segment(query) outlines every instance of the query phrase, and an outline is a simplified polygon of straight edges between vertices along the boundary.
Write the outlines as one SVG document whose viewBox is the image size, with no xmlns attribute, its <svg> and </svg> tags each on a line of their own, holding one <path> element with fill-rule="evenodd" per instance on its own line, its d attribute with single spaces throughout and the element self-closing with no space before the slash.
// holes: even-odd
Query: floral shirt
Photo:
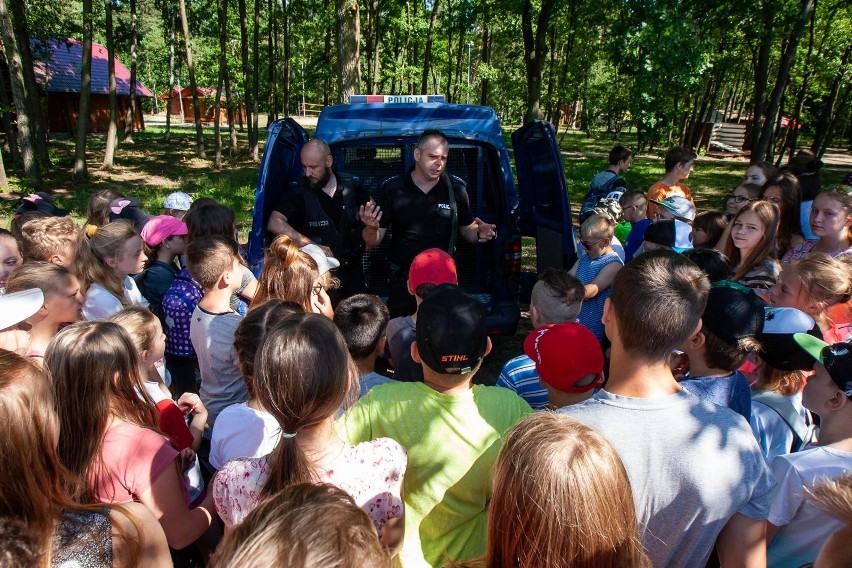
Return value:
<svg viewBox="0 0 852 568">
<path fill-rule="evenodd" d="M 187 357 L 196 355 L 190 337 L 190 326 L 191 318 L 196 306 L 203 296 L 203 291 L 199 283 L 193 279 L 185 267 L 177 276 L 163 296 L 162 301 L 162 308 L 167 354 Z"/>
<path fill-rule="evenodd" d="M 347 492 L 370 517 L 380 536 L 387 520 L 402 517 L 403 509 L 401 491 L 407 460 L 406 450 L 391 438 L 378 438 L 355 446 L 346 444 L 341 453 L 330 466 L 316 473 L 317 481 L 330 483 Z M 242 522 L 249 513 L 258 505 L 263 487 L 270 474 L 271 466 L 268 462 L 269 455 L 258 458 L 240 458 L 226 463 L 216 476 L 213 483 L 215 507 L 227 527 L 232 527 Z"/>
<path fill-rule="evenodd" d="M 810 254 L 812 250 L 819 241 L 808 241 L 806 240 L 792 248 L 786 253 L 781 261 L 785 265 L 789 264 L 795 261 L 804 258 Z M 852 257 L 852 247 L 848 247 L 835 250 L 828 253 L 831 256 L 837 258 L 848 257 Z"/>
</svg>

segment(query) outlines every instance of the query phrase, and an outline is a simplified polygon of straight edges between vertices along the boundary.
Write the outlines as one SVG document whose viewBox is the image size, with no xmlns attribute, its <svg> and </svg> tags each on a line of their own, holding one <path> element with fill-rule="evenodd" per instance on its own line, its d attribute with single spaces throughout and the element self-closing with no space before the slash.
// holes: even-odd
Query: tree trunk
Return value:
<svg viewBox="0 0 852 568">
<path fill-rule="evenodd" d="M 844 106 L 835 104 L 846 74 L 847 66 L 852 50 L 852 45 L 846 47 L 846 49 L 841 59 L 841 64 L 830 89 L 828 97 L 824 100 L 821 106 L 822 110 L 815 126 L 815 134 L 811 149 L 816 155 L 822 149 L 823 152 L 829 141 L 829 133 L 832 119 L 836 112 L 836 107 L 842 108 Z"/>
<path fill-rule="evenodd" d="M 246 0 L 239 0 L 240 31 L 241 41 L 241 55 L 243 86 L 243 92 L 245 112 L 247 113 L 251 112 L 252 107 L 250 83 L 249 62 L 249 55 L 248 50 L 249 42 L 247 24 L 247 17 Z M 251 127 L 251 121 L 248 119 L 248 137 L 249 149 L 253 144 L 253 135 Z"/>
<path fill-rule="evenodd" d="M 217 0 L 217 12 L 219 28 L 219 70 L 217 84 L 216 97 L 214 105 L 214 145 L 215 149 L 214 168 L 218 170 L 222 168 L 222 161 L 221 156 L 222 144 L 220 128 L 220 113 L 222 93 L 226 70 L 227 60 L 227 55 L 226 51 L 227 43 L 227 20 L 228 0 Z"/>
<path fill-rule="evenodd" d="M 179 0 L 179 7 L 186 54 L 187 68 L 189 77 L 196 131 L 196 154 L 198 158 L 206 159 L 206 154 L 203 135 L 203 126 L 201 122 L 201 116 L 192 54 L 191 45 L 191 39 L 189 31 L 185 0 Z"/>
<path fill-rule="evenodd" d="M 106 24 L 106 34 L 108 61 L 109 99 L 109 124 L 106 139 L 106 143 L 104 160 L 102 165 L 103 169 L 110 170 L 114 164 L 114 154 L 117 144 L 117 103 L 115 69 L 115 60 L 113 30 L 113 21 L 112 0 L 105 0 Z"/>
<path fill-rule="evenodd" d="M 815 0 L 802 0 L 800 16 L 795 23 L 788 39 L 786 48 L 781 58 L 774 88 L 771 94 L 765 115 L 766 119 L 763 124 L 757 144 L 751 156 L 752 161 L 761 161 L 766 159 L 768 149 L 775 124 L 773 120 L 778 112 L 780 105 L 781 99 L 789 81 L 790 72 L 794 64 L 799 39 L 804 28 L 807 24 L 813 4 Z"/>
<path fill-rule="evenodd" d="M 547 54 L 546 37 L 549 21 L 555 6 L 555 0 L 542 0 L 535 32 L 532 28 L 532 0 L 524 0 L 522 12 L 522 25 L 527 85 L 527 97 L 524 123 L 530 122 L 541 117 L 541 85 L 543 65 Z"/>
<path fill-rule="evenodd" d="M 277 29 L 276 5 L 272 0 L 268 0 L 267 4 L 268 12 L 267 57 L 268 55 L 268 86 L 269 90 L 267 120 L 267 127 L 276 119 L 277 111 L 277 104 L 276 95 L 277 91 L 276 76 L 275 72 Z"/>
<path fill-rule="evenodd" d="M 228 122 L 230 155 L 232 158 L 236 155 L 237 149 L 236 120 L 234 114 L 235 110 L 241 118 L 243 112 L 238 108 L 234 109 L 234 104 L 232 100 L 230 85 L 230 78 L 227 63 L 227 57 L 225 60 L 224 84 Z"/>
<path fill-rule="evenodd" d="M 816 154 L 819 159 L 822 159 L 832 139 L 833 132 L 837 123 L 837 113 L 833 112 L 831 117 L 828 126 L 823 142 Z M 852 94 L 852 83 L 847 83 L 844 94 L 841 96 L 839 104 L 834 108 L 846 108 L 847 105 Z M 846 120 L 848 121 L 848 116 Z"/>
<path fill-rule="evenodd" d="M 73 178 L 76 183 L 83 183 L 87 178 L 86 147 L 89 107 L 91 88 L 92 31 L 92 0 L 82 0 L 83 30 L 81 72 L 81 88 L 80 92 L 73 172 Z"/>
<path fill-rule="evenodd" d="M 10 100 L 6 88 L 0 88 L 0 105 L 3 109 L 2 116 L 2 120 L 10 155 L 10 160 L 14 163 L 20 163 L 20 154 L 18 146 L 16 125 L 15 124 L 15 118 L 11 110 L 13 104 Z M 0 68 L 0 85 L 6 85 L 6 80 L 4 74 Z"/>
<path fill-rule="evenodd" d="M 169 8 L 169 77 L 168 94 L 166 116 L 166 126 L 164 136 L 165 141 L 170 141 L 171 115 L 171 106 L 175 88 L 175 51 L 176 33 L 175 14 L 173 8 Z M 180 95 L 178 92 L 178 97 L 180 100 Z"/>
<path fill-rule="evenodd" d="M 360 42 L 360 18 L 357 0 L 335 0 L 337 32 L 338 64 L 338 102 L 346 102 L 349 96 L 360 92 L 360 70 L 359 66 L 360 54 L 359 50 Z"/>
<path fill-rule="evenodd" d="M 751 163 L 763 160 L 755 156 L 764 115 L 765 100 L 769 71 L 769 57 L 773 38 L 774 18 L 774 0 L 762 0 L 763 26 L 758 50 L 754 67 L 755 71 L 753 105 L 753 120 L 750 140 L 748 146 L 751 150 Z"/>
<path fill-rule="evenodd" d="M 490 65 L 492 54 L 492 32 L 487 22 L 489 17 L 486 13 L 484 19 L 484 23 L 482 27 L 482 39 L 480 60 L 483 64 Z M 486 75 L 480 82 L 480 89 L 479 104 L 483 106 L 488 106 L 488 97 L 490 86 L 490 81 Z"/>
<path fill-rule="evenodd" d="M 0 150 L 0 187 L 4 192 L 8 191 L 9 187 L 8 181 L 5 169 L 5 165 L 3 161 L 2 150 Z"/>
<path fill-rule="evenodd" d="M 30 37 L 25 10 L 25 2 L 18 0 L 13 0 L 9 5 L 11 12 L 11 18 L 17 42 L 18 52 L 21 62 L 23 78 L 28 95 L 28 103 L 30 107 L 30 116 L 37 156 L 43 166 L 50 166 L 50 159 L 47 144 L 47 126 L 39 95 L 39 88 L 36 82 L 30 44 Z"/>
<path fill-rule="evenodd" d="M 433 41 L 435 26 L 436 26 L 440 0 L 433 0 L 432 10 L 424 55 L 423 67 L 421 77 L 420 93 L 424 95 L 428 93 L 428 83 L 429 71 L 431 67 Z"/>
<path fill-rule="evenodd" d="M 250 148 L 250 156 L 253 161 L 258 161 L 259 157 L 258 152 L 259 132 L 258 128 L 259 106 L 259 97 L 260 99 L 259 84 L 260 69 L 259 60 L 259 38 L 260 16 L 260 8 L 261 0 L 254 0 L 254 11 L 253 48 L 253 61 L 252 65 L 253 73 L 252 94 L 253 106 L 251 109 L 251 116 L 248 121 L 251 123 L 251 130 L 253 134 L 252 142 Z"/>
<path fill-rule="evenodd" d="M 138 51 L 138 25 L 136 9 L 136 0 L 130 0 L 131 35 L 130 70 L 129 105 L 125 122 L 124 143 L 133 143 L 132 135 L 135 126 L 136 102 L 137 61 Z"/>
<path fill-rule="evenodd" d="M 0 31 L 3 37 L 9 69 L 11 88 L 18 119 L 18 136 L 25 173 L 35 187 L 40 187 L 42 183 L 40 166 L 36 154 L 32 121 L 30 115 L 32 107 L 28 99 L 29 96 L 37 96 L 35 93 L 31 95 L 27 91 L 23 75 L 22 64 L 10 15 L 7 5 L 7 0 L 0 0 Z"/>
<path fill-rule="evenodd" d="M 290 116 L 290 93 L 291 57 L 291 49 L 289 27 L 289 9 L 287 0 L 282 0 L 283 15 L 283 29 L 284 51 L 282 73 L 282 85 L 283 89 L 282 98 L 282 109 L 284 116 Z"/>
</svg>

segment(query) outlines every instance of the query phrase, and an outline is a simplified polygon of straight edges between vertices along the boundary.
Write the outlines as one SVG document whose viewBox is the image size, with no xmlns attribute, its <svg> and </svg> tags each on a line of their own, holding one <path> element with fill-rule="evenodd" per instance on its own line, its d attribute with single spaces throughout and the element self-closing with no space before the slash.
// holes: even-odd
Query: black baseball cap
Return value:
<svg viewBox="0 0 852 568">
<path fill-rule="evenodd" d="M 725 280 L 714 283 L 711 287 L 702 320 L 705 328 L 728 345 L 736 346 L 739 339 L 747 337 L 754 337 L 762 332 L 764 323 L 764 308 L 765 304 L 752 289 L 731 281 Z"/>
<path fill-rule="evenodd" d="M 441 374 L 462 374 L 470 372 L 478 367 L 486 353 L 487 339 L 486 315 L 483 307 L 478 301 L 465 293 L 460 286 L 452 284 L 442 284 L 433 289 L 424 299 L 418 308 L 416 327 L 416 340 L 419 353 L 424 365 Z"/>
<path fill-rule="evenodd" d="M 797 344 L 803 349 L 817 362 L 822 363 L 835 384 L 848 396 L 852 396 L 852 342 L 841 342 L 830 345 L 819 339 L 808 334 L 798 333 L 793 336 Z"/>
<path fill-rule="evenodd" d="M 814 358 L 793 338 L 797 334 L 806 334 L 822 340 L 822 334 L 812 317 L 795 308 L 781 307 L 766 307 L 764 311 L 764 328 L 758 339 L 761 345 L 759 352 L 760 357 L 770 366 L 781 371 L 813 370 Z"/>
</svg>

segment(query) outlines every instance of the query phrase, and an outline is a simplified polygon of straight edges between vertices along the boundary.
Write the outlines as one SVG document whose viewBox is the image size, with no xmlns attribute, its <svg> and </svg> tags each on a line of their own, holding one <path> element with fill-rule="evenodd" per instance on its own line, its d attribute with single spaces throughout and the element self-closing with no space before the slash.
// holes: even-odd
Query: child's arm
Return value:
<svg viewBox="0 0 852 568">
<path fill-rule="evenodd" d="M 186 414 L 191 414 L 192 418 L 188 428 L 193 437 L 193 442 L 191 447 L 194 451 L 198 451 L 203 437 L 203 432 L 207 422 L 208 412 L 196 393 L 184 393 L 177 402 L 179 408 Z"/>
<path fill-rule="evenodd" d="M 619 262 L 612 262 L 603 268 L 592 282 L 584 286 L 585 290 L 585 299 L 589 299 L 595 297 L 603 290 L 610 287 L 618 270 L 620 270 L 623 265 Z"/>
</svg>

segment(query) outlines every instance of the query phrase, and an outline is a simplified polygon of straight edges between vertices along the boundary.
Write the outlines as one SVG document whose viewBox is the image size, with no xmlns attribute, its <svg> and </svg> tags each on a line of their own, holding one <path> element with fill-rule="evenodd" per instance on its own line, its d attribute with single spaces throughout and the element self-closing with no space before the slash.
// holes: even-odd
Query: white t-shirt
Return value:
<svg viewBox="0 0 852 568">
<path fill-rule="evenodd" d="M 833 518 L 806 495 L 823 480 L 835 478 L 852 471 L 852 453 L 823 446 L 777 457 L 772 463 L 772 470 L 777 482 L 776 491 L 769 511 L 768 522 L 781 527 L 768 548 L 768 567 L 795 568 L 814 561 L 826 539 L 835 531 L 843 526 L 843 522 Z"/>
<path fill-rule="evenodd" d="M 119 299 L 100 284 L 94 282 L 87 291 L 82 311 L 84 320 L 103 320 L 125 308 Z M 126 276 L 123 282 L 124 295 L 126 300 L 130 305 L 148 307 L 149 303 L 141 294 L 133 278 Z"/>
<path fill-rule="evenodd" d="M 209 459 L 211 466 L 218 470 L 229 461 L 240 458 L 255 458 L 270 454 L 277 445 L 281 435 L 280 427 L 274 417 L 268 412 L 250 408 L 247 403 L 238 403 L 225 408 L 219 415 L 212 431 L 211 444 Z"/>
<path fill-rule="evenodd" d="M 760 446 L 762 452 L 768 464 L 771 464 L 774 458 L 780 455 L 789 453 L 794 438 L 793 432 L 781 416 L 769 406 L 752 399 L 750 424 L 753 432 Z M 802 396 L 801 391 L 785 397 L 792 403 L 804 422 L 808 416 L 808 412 L 802 405 Z"/>
</svg>

